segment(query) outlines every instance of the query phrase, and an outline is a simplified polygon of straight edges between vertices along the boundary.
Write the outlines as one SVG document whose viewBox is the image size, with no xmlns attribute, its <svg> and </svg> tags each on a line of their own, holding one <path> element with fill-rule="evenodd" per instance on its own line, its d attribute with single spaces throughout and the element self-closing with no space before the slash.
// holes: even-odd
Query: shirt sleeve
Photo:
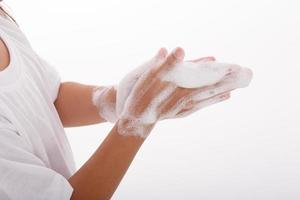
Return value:
<svg viewBox="0 0 300 200">
<path fill-rule="evenodd" d="M 72 195 L 73 189 L 67 179 L 58 173 L 51 169 L 46 167 L 42 161 L 31 152 L 30 147 L 23 137 L 18 134 L 11 125 L 2 123 L 0 119 L 0 199 L 19 200 L 31 199 L 42 200 L 69 200 Z"/>
<path fill-rule="evenodd" d="M 61 81 L 61 77 L 55 66 L 50 63 L 46 60 L 40 56 L 38 56 L 41 62 L 42 74 L 44 78 L 46 86 L 49 90 L 52 101 L 53 102 L 55 101 L 58 95 L 60 85 Z"/>
</svg>

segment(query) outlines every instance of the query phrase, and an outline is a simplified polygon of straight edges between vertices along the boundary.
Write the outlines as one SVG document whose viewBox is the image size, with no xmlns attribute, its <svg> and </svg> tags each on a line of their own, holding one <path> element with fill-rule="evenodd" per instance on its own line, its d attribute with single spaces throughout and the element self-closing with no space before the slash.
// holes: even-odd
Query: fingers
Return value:
<svg viewBox="0 0 300 200">
<path fill-rule="evenodd" d="M 145 108 L 143 112 L 142 118 L 144 122 L 149 124 L 154 123 L 160 118 L 162 114 L 160 110 L 158 108 L 163 102 L 167 100 L 174 91 L 176 88 L 176 86 L 174 85 L 169 85 L 171 84 L 163 85 L 166 83 L 162 83 L 162 89 L 154 94 L 154 98 L 152 97 L 150 102 L 149 103 Z M 145 97 L 144 101 L 147 101 L 147 97 Z"/>
<path fill-rule="evenodd" d="M 121 115 L 121 113 L 125 105 L 126 100 L 129 96 L 133 90 L 134 86 L 138 92 L 141 95 L 142 92 L 146 92 L 146 87 L 148 86 L 149 87 L 153 81 L 154 80 L 153 75 L 149 73 L 151 68 L 157 67 L 161 65 L 164 61 L 164 60 L 167 55 L 167 50 L 164 48 L 160 48 L 159 50 L 153 58 L 138 67 L 125 76 L 121 81 L 118 86 L 117 101 L 116 110 L 118 115 Z M 135 83 L 139 82 L 139 84 Z"/>
<path fill-rule="evenodd" d="M 155 58 L 159 59 L 163 59 L 167 56 L 167 52 L 168 53 L 166 48 L 160 48 L 155 57 Z"/>
<path fill-rule="evenodd" d="M 189 88 L 177 87 L 175 91 L 170 96 L 170 98 L 163 102 L 159 107 L 159 108 L 161 111 L 161 113 L 167 113 L 171 110 L 175 110 L 174 109 L 173 107 L 178 106 L 178 104 L 184 103 L 184 101 L 189 101 L 189 99 L 201 100 L 202 99 L 208 98 L 221 93 L 216 93 L 215 87 L 217 86 L 213 85 L 209 87 L 196 88 L 198 89 Z M 220 89 L 220 91 L 224 92 L 224 91 Z M 172 83 L 168 82 L 171 84 L 174 84 Z"/>
<path fill-rule="evenodd" d="M 197 63 L 191 62 L 182 62 L 175 65 L 173 69 L 164 74 L 159 77 L 161 80 L 171 82 L 175 84 L 180 87 L 187 88 L 200 88 L 205 86 L 212 85 L 220 81 L 227 75 L 230 73 L 240 70 L 241 68 L 240 66 L 231 64 L 215 62 L 198 62 Z"/>
<path fill-rule="evenodd" d="M 160 74 L 168 71 L 178 63 L 182 61 L 183 61 L 184 57 L 185 54 L 183 49 L 181 47 L 177 47 L 166 57 L 164 63 L 161 65 L 155 68 L 153 71 L 155 74 Z"/>
<path fill-rule="evenodd" d="M 235 74 L 232 74 L 230 79 L 226 81 L 225 80 L 221 83 L 217 83 L 217 84 L 205 87 L 194 89 L 191 88 L 187 88 L 177 87 L 173 94 L 171 94 L 170 98 L 165 101 L 159 108 L 163 114 L 164 113 L 165 113 L 172 108 L 172 107 L 181 102 L 186 101 L 189 99 L 193 99 L 197 101 L 212 97 L 218 94 L 225 93 L 223 92 L 229 91 L 235 88 L 234 81 L 235 83 Z"/>
<path fill-rule="evenodd" d="M 182 99 L 188 95 L 189 94 L 189 90 L 188 89 L 176 87 L 172 94 L 170 94 L 169 98 L 162 102 L 158 107 L 159 114 L 160 113 L 165 114 L 170 112 L 170 110 L 175 109 L 173 108 L 179 105 L 180 100 L 183 101 Z M 169 83 L 170 85 L 174 85 L 175 86 L 174 84 Z"/>
<path fill-rule="evenodd" d="M 216 61 L 215 57 L 210 56 L 208 57 L 204 57 L 192 60 L 187 60 L 187 62 L 203 62 Z"/>
<path fill-rule="evenodd" d="M 230 92 L 232 91 L 228 91 L 218 94 L 215 95 L 205 99 L 200 100 L 196 100 L 194 99 L 187 103 L 185 107 L 185 109 L 189 109 L 187 110 L 191 109 L 200 103 L 206 100 L 214 98 L 219 98 L 217 97 L 223 98 L 230 97 Z"/>
<path fill-rule="evenodd" d="M 159 75 L 166 71 L 170 70 L 175 64 L 183 60 L 184 56 L 184 52 L 182 48 L 178 47 L 178 48 L 174 49 L 172 53 L 171 53 L 166 57 L 165 57 L 167 52 L 165 48 L 160 49 L 156 56 L 155 55 L 156 60 L 155 64 L 152 65 L 150 70 L 143 74 L 139 79 L 134 87 L 135 87 L 135 91 L 141 94 L 132 94 L 135 96 L 137 95 L 146 94 L 150 89 L 151 91 L 152 86 L 156 81 L 160 82 L 158 79 Z"/>
<path fill-rule="evenodd" d="M 242 69 L 242 70 L 228 74 L 223 80 L 214 85 L 201 88 L 197 90 L 193 93 L 191 95 L 194 100 L 201 100 L 209 98 L 215 95 L 234 90 L 235 89 L 239 88 L 244 87 L 248 84 L 252 77 L 252 73 L 249 73 L 252 71 Z"/>
<path fill-rule="evenodd" d="M 203 100 L 214 97 L 216 95 L 221 95 L 221 94 L 238 88 L 242 86 L 241 83 L 240 79 L 244 80 L 244 78 L 241 74 L 241 69 L 240 67 L 236 68 L 234 67 L 235 65 L 231 68 L 230 67 L 226 68 L 228 74 L 223 79 L 223 80 L 215 84 L 208 86 L 202 87 L 197 89 L 187 88 L 183 88 L 179 87 L 170 95 L 169 99 L 166 99 L 159 107 L 159 108 L 164 115 L 165 118 L 165 116 L 174 115 L 175 110 L 181 111 L 180 110 L 182 109 L 182 105 L 186 103 L 185 102 L 193 100 L 193 102 L 197 102 Z"/>
<path fill-rule="evenodd" d="M 156 58 L 153 58 L 153 59 L 145 63 L 132 71 L 123 78 L 118 85 L 117 94 L 117 98 L 116 111 L 118 115 L 120 115 L 123 109 L 126 99 L 127 99 L 136 83 L 145 71 L 151 67 L 155 61 Z"/>
<path fill-rule="evenodd" d="M 139 116 L 141 116 L 144 112 L 148 115 L 154 110 L 157 110 L 157 107 L 163 102 L 167 99 L 168 99 L 170 95 L 174 92 L 175 88 L 176 87 L 163 82 L 158 81 L 153 83 L 150 90 L 143 94 L 142 95 L 138 94 L 137 95 L 133 101 L 135 101 L 134 105 L 135 104 L 140 106 L 135 108 L 134 115 Z M 157 117 L 155 112 L 155 116 L 148 116 L 149 119 L 146 119 L 147 123 L 151 123 L 153 122 L 153 118 Z"/>
<path fill-rule="evenodd" d="M 180 118 L 185 117 L 192 114 L 193 113 L 199 110 L 214 104 L 222 102 L 230 98 L 230 93 L 225 93 L 223 94 L 217 95 L 211 98 L 200 101 L 192 106 L 193 107 L 187 108 L 186 108 L 182 110 L 175 115 L 175 118 Z"/>
</svg>

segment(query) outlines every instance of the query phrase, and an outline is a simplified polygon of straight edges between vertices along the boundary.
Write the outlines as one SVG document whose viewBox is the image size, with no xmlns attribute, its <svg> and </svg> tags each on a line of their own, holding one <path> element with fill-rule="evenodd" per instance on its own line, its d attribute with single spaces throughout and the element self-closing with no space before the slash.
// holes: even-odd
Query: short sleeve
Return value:
<svg viewBox="0 0 300 200">
<path fill-rule="evenodd" d="M 27 199 L 60 200 L 69 200 L 72 195 L 73 189 L 67 179 L 50 168 L 45 167 L 44 163 L 30 151 L 30 147 L 25 141 L 14 129 L 10 124 L 4 124 L 0 117 L 0 200 L 23 200 Z"/>
<path fill-rule="evenodd" d="M 58 95 L 61 79 L 60 75 L 55 66 L 53 65 L 43 58 L 39 56 L 40 62 L 41 60 L 41 65 L 42 71 L 46 86 L 49 89 L 51 98 L 53 103 L 56 99 Z"/>
</svg>

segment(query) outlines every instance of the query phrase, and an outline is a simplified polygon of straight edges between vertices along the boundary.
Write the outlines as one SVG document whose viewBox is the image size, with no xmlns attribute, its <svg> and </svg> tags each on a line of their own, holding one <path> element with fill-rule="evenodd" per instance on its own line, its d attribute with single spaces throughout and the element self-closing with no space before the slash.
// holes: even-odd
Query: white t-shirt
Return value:
<svg viewBox="0 0 300 200">
<path fill-rule="evenodd" d="M 60 78 L 56 70 L 34 52 L 25 36 L 22 32 L 15 24 L 4 17 L 0 16 L 0 36 L 8 48 L 10 56 L 10 62 L 9 66 L 0 72 L 0 200 L 65 200 L 70 199 L 73 189 L 67 180 L 75 171 L 75 166 L 71 150 L 58 114 L 53 103 L 57 96 L 60 83 Z"/>
</svg>

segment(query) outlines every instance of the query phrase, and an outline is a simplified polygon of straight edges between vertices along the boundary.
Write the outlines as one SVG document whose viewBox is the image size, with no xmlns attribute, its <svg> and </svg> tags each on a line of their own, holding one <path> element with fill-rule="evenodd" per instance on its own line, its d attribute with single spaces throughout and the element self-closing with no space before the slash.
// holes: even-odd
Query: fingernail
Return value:
<svg viewBox="0 0 300 200">
<path fill-rule="evenodd" d="M 178 47 L 174 49 L 172 53 L 173 53 L 173 55 L 177 58 L 175 59 L 182 60 L 184 56 L 184 52 L 182 48 Z"/>
<path fill-rule="evenodd" d="M 163 59 L 165 56 L 166 58 L 167 52 L 166 48 L 160 48 L 158 52 L 155 57 L 159 59 Z"/>
</svg>

